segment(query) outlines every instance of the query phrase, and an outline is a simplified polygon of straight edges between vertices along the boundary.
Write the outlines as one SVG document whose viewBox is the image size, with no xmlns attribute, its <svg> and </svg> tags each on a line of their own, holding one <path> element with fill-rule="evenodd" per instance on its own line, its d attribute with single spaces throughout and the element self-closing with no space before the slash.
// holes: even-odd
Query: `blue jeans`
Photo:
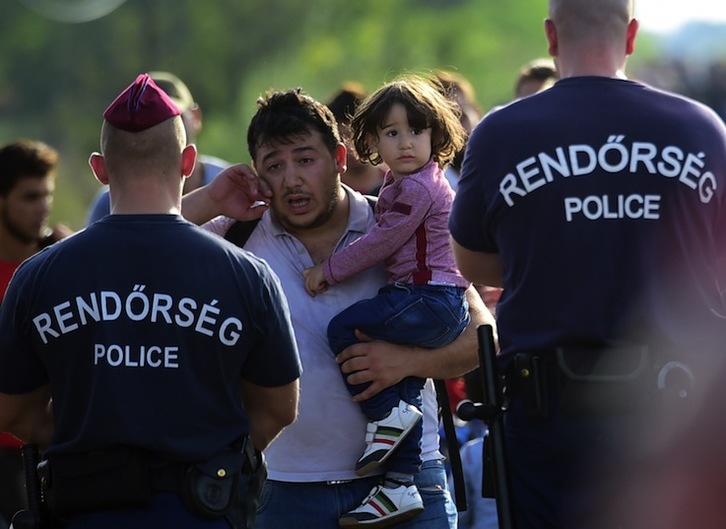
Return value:
<svg viewBox="0 0 726 529">
<path fill-rule="evenodd" d="M 374 298 L 359 301 L 346 309 L 331 320 L 328 329 L 328 337 L 331 349 L 335 355 L 359 341 L 355 336 L 356 329 L 375 339 L 430 348 L 440 347 L 453 341 L 468 325 L 470 318 L 464 288 L 433 285 L 415 285 L 396 283 L 383 286 Z M 425 380 L 417 377 L 408 377 L 397 384 L 360 403 L 361 409 L 368 421 L 376 421 L 381 419 L 402 400 L 422 409 L 421 394 Z M 420 421 L 400 444 L 387 463 L 387 469 L 405 473 L 414 473 L 418 470 L 422 425 Z M 351 385 L 344 379 L 351 395 L 355 395 L 367 388 L 370 384 Z"/>
<path fill-rule="evenodd" d="M 463 288 L 433 285 L 413 285 L 397 283 L 383 286 L 375 297 L 359 301 L 343 311 L 331 320 L 328 329 L 328 340 L 335 356 L 349 346 L 360 341 L 355 337 L 354 330 L 359 329 L 372 338 L 395 343 L 410 344 L 428 348 L 437 348 L 452 342 L 466 327 L 469 321 L 468 305 Z"/>
<path fill-rule="evenodd" d="M 353 480 L 348 483 L 337 485 L 328 485 L 324 483 L 293 483 L 268 480 L 264 485 L 254 529 L 279 529 L 284 528 L 307 529 L 339 529 L 338 520 L 342 515 L 359 506 L 373 487 L 380 482 L 380 476 Z M 396 526 L 397 529 L 457 529 L 457 512 L 447 488 L 446 479 L 443 463 L 437 460 L 431 460 L 423 463 L 415 482 L 424 501 L 425 510 L 408 521 Z"/>
</svg>

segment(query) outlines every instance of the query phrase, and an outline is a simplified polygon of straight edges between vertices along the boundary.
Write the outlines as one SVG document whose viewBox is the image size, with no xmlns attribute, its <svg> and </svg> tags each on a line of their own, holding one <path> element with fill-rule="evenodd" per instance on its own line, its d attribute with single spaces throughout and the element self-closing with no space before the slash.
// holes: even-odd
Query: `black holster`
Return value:
<svg viewBox="0 0 726 529">
<path fill-rule="evenodd" d="M 215 518 L 224 516 L 235 529 L 251 529 L 253 526 L 262 486 L 266 477 L 266 467 L 262 453 L 256 450 L 249 438 L 245 438 L 241 447 L 223 452 L 204 463 L 190 465 L 184 476 L 181 494 L 186 507 L 192 512 L 203 518 Z"/>
<path fill-rule="evenodd" d="M 525 353 L 519 353 L 514 356 L 513 371 L 510 375 L 512 387 L 517 388 L 524 398 L 526 409 L 530 416 L 541 419 L 546 419 L 549 413 L 550 387 L 553 381 L 553 374 L 552 367 L 545 358 L 537 355 Z"/>
</svg>

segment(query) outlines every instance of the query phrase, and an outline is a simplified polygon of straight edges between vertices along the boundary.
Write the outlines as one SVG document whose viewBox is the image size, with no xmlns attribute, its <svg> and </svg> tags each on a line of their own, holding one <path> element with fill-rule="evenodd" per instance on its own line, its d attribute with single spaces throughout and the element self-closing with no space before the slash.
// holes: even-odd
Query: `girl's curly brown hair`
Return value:
<svg viewBox="0 0 726 529">
<path fill-rule="evenodd" d="M 370 136 L 376 136 L 380 127 L 384 124 L 392 106 L 398 102 L 406 108 L 408 121 L 411 126 L 422 129 L 432 128 L 432 157 L 440 166 L 444 166 L 452 160 L 457 151 L 463 148 L 467 139 L 467 133 L 460 123 L 458 106 L 444 95 L 444 91 L 437 80 L 410 75 L 400 77 L 378 89 L 359 106 L 351 122 L 354 149 L 358 158 L 363 162 L 379 165 L 383 162 L 378 152 L 370 150 L 369 142 Z"/>
</svg>

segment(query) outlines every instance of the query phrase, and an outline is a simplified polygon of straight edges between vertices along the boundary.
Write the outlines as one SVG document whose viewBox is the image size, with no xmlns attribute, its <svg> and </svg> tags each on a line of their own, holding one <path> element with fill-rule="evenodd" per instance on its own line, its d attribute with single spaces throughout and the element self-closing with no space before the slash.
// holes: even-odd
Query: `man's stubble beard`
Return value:
<svg viewBox="0 0 726 529">
<path fill-rule="evenodd" d="M 328 207 L 323 210 L 314 218 L 310 221 L 304 224 L 291 223 L 288 216 L 283 217 L 273 210 L 273 214 L 282 225 L 286 229 L 291 232 L 317 228 L 326 224 L 334 214 L 337 207 L 340 202 L 340 196 L 339 194 L 340 184 L 338 183 L 329 188 L 327 193 L 323 197 L 323 202 L 328 204 Z"/>
<path fill-rule="evenodd" d="M 26 233 L 22 231 L 20 227 L 10 218 L 6 208 L 2 208 L 0 211 L 0 222 L 5 230 L 13 237 L 23 244 L 38 243 L 42 238 L 43 236 L 41 232 L 35 236 L 30 236 Z"/>
</svg>

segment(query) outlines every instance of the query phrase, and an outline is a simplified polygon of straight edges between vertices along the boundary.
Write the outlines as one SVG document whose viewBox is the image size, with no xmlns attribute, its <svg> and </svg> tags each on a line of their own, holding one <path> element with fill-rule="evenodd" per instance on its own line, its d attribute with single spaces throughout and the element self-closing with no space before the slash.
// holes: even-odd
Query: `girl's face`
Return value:
<svg viewBox="0 0 726 529">
<path fill-rule="evenodd" d="M 399 178 L 419 171 L 430 159 L 432 155 L 432 145 L 431 128 L 421 129 L 413 128 L 409 125 L 406 111 L 404 104 L 396 103 L 392 107 L 382 126 L 378 128 L 377 135 L 371 139 L 373 148 L 378 151 L 382 159 L 391 170 L 394 178 Z"/>
</svg>

